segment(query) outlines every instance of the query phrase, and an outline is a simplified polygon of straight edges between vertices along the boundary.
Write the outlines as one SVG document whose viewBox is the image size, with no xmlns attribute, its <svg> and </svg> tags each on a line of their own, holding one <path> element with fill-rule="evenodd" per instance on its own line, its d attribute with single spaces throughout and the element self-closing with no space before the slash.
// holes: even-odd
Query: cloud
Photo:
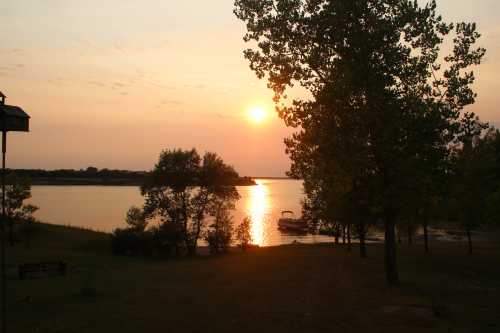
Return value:
<svg viewBox="0 0 500 333">
<path fill-rule="evenodd" d="M 161 105 L 167 105 L 165 104 L 175 105 L 179 105 L 184 104 L 181 101 L 177 100 L 162 100 L 161 103 Z"/>
<path fill-rule="evenodd" d="M 0 54 L 16 54 L 23 53 L 24 51 L 24 49 L 18 48 L 0 48 Z"/>
<path fill-rule="evenodd" d="M 47 82 L 51 84 L 59 87 L 61 86 L 65 86 L 69 84 L 74 83 L 74 81 L 66 78 L 59 77 L 55 77 L 55 78 L 48 79 Z"/>
<path fill-rule="evenodd" d="M 201 83 L 199 84 L 186 84 L 185 83 L 184 88 L 191 89 L 205 89 L 207 86 L 205 84 L 201 84 Z"/>
<path fill-rule="evenodd" d="M 3 73 L 12 72 L 25 68 L 25 65 L 23 64 L 12 64 L 14 65 L 0 66 L 0 71 L 5 72 Z"/>
<path fill-rule="evenodd" d="M 130 85 L 131 84 L 125 83 L 127 82 L 113 81 L 115 82 L 111 82 L 110 85 L 112 90 L 120 90 Z"/>
<path fill-rule="evenodd" d="M 90 85 L 101 87 L 106 87 L 107 85 L 105 83 L 97 81 L 88 81 L 87 83 Z"/>
<path fill-rule="evenodd" d="M 159 109 L 161 109 L 166 106 L 168 105 L 175 106 L 179 106 L 184 104 L 183 102 L 178 100 L 172 99 L 163 99 L 165 100 L 161 100 L 159 104 L 154 108 Z M 174 109 L 175 111 L 179 111 L 178 109 Z"/>
</svg>

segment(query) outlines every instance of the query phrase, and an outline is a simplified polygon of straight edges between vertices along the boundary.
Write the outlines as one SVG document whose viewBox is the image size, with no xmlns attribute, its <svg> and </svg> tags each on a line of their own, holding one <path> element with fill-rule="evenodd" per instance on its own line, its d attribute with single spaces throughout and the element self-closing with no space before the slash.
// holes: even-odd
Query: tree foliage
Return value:
<svg viewBox="0 0 500 333">
<path fill-rule="evenodd" d="M 264 1 L 235 0 L 235 15 L 246 23 L 247 32 L 244 39 L 255 46 L 244 53 L 259 78 L 267 78 L 269 87 L 274 90 L 277 111 L 287 125 L 298 129 L 286 142 L 287 152 L 292 160 L 291 175 L 304 180 L 307 198 L 305 208 L 315 218 L 329 223 L 346 221 L 364 226 L 379 219 L 385 223 L 387 280 L 391 283 L 398 283 L 396 263 L 395 225 L 408 215 L 408 193 L 417 193 L 419 206 L 424 207 L 438 195 L 433 187 L 434 181 L 444 175 L 449 152 L 447 146 L 458 138 L 464 107 L 473 103 L 476 96 L 472 88 L 474 74 L 469 68 L 480 63 L 486 50 L 474 46 L 479 36 L 475 24 L 461 23 L 455 25 L 446 23 L 436 11 L 436 0 L 421 6 L 417 1 L 401 0 L 268 0 Z M 287 91 L 296 85 L 307 91 L 307 97 L 286 103 Z M 442 44 L 450 36 L 453 47 L 451 54 L 441 54 Z"/>
<path fill-rule="evenodd" d="M 234 185 L 239 177 L 233 167 L 226 165 L 222 159 L 213 153 L 206 153 L 202 158 L 195 149 L 186 151 L 182 150 L 167 150 L 161 153 L 158 163 L 148 175 L 141 189 L 141 193 L 145 198 L 145 203 L 142 209 L 132 207 L 127 214 L 127 222 L 130 232 L 144 233 L 149 220 L 159 221 L 159 226 L 151 229 L 153 239 L 159 252 L 168 252 L 173 248 L 178 255 L 185 249 L 189 255 L 195 255 L 199 239 L 204 235 L 208 218 L 212 217 L 221 224 L 225 224 L 224 231 L 230 218 L 228 212 L 234 208 L 234 202 L 240 197 Z"/>
<path fill-rule="evenodd" d="M 30 224 L 30 227 L 34 220 L 33 215 L 39 208 L 31 204 L 25 204 L 25 201 L 31 198 L 31 185 L 29 179 L 24 177 L 20 177 L 14 173 L 7 174 L 6 180 L 5 199 L 5 212 L 7 221 L 9 228 L 9 241 L 12 246 L 14 243 L 14 233 L 13 229 L 16 222 Z M 23 225 L 23 230 L 32 230 L 27 225 Z"/>
<path fill-rule="evenodd" d="M 463 125 L 463 135 L 460 142 L 453 147 L 450 189 L 449 206 L 454 211 L 452 215 L 465 230 L 468 238 L 469 252 L 472 253 L 472 232 L 494 220 L 497 216 L 495 210 L 495 203 L 500 184 L 498 182 L 499 158 L 497 147 L 500 137 L 500 133 L 481 122 L 476 118 L 468 118 Z"/>
<path fill-rule="evenodd" d="M 233 239 L 233 219 L 230 213 L 235 207 L 233 202 L 227 202 L 223 200 L 217 200 L 213 205 L 209 213 L 213 216 L 213 222 L 209 227 L 205 235 L 205 239 L 209 246 L 211 254 L 220 254 L 228 252 Z"/>
<path fill-rule="evenodd" d="M 252 242 L 251 225 L 251 221 L 249 217 L 247 217 L 243 219 L 243 220 L 238 226 L 236 229 L 236 239 L 238 243 L 238 244 L 242 250 L 246 250 L 248 247 Z"/>
</svg>

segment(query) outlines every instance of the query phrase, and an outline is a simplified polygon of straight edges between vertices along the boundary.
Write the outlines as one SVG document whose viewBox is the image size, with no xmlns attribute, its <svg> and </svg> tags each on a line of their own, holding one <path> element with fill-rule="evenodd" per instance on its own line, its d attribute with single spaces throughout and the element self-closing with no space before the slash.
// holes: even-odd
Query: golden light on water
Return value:
<svg viewBox="0 0 500 333">
<path fill-rule="evenodd" d="M 267 186 L 261 181 L 257 180 L 257 185 L 250 187 L 250 197 L 248 201 L 247 207 L 251 220 L 251 231 L 253 243 L 257 245 L 262 246 L 264 242 L 265 232 L 266 217 L 270 208 L 270 205 Z"/>
</svg>

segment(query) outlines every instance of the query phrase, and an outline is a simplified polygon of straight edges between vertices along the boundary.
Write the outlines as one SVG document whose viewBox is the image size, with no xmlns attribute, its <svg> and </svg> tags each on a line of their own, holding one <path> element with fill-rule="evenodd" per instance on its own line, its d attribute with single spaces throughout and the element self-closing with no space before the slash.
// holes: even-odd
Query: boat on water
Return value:
<svg viewBox="0 0 500 333">
<path fill-rule="evenodd" d="M 278 228 L 283 231 L 289 232 L 302 233 L 307 233 L 308 229 L 308 225 L 304 220 L 300 218 L 295 218 L 293 211 L 281 211 L 281 217 L 278 221 Z"/>
</svg>

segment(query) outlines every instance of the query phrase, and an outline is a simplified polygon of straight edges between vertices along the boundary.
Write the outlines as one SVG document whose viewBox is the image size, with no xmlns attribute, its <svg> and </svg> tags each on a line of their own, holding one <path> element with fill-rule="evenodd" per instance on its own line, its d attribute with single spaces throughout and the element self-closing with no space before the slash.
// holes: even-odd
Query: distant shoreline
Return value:
<svg viewBox="0 0 500 333">
<path fill-rule="evenodd" d="M 133 179 L 93 178 L 75 178 L 53 177 L 30 177 L 31 183 L 34 186 L 135 186 L 140 187 L 142 184 L 142 180 Z M 297 180 L 293 178 L 283 177 L 242 177 L 232 185 L 237 186 L 254 186 L 258 184 L 255 180 L 261 179 L 268 180 Z"/>
<path fill-rule="evenodd" d="M 31 179 L 32 185 L 51 186 L 141 186 L 148 172 L 144 171 L 115 170 L 105 169 L 97 170 L 99 169 L 91 167 L 82 170 L 63 169 L 53 170 L 31 169 L 12 169 L 7 172 L 15 172 L 17 175 Z M 281 180 L 295 180 L 289 177 L 269 176 L 250 177 L 246 176 L 242 176 L 229 185 L 240 186 L 252 186 L 257 185 L 256 179 Z"/>
<path fill-rule="evenodd" d="M 143 184 L 142 180 L 132 179 L 117 179 L 95 178 L 39 178 L 35 177 L 30 179 L 33 186 L 135 186 L 139 187 Z M 253 186 L 258 184 L 252 179 L 243 177 L 238 180 L 234 183 L 229 185 L 240 186 Z"/>
<path fill-rule="evenodd" d="M 256 179 L 263 179 L 280 180 L 296 180 L 298 179 L 287 177 L 255 177 L 251 176 L 253 177 L 249 177 L 247 178 Z"/>
<path fill-rule="evenodd" d="M 28 178 L 32 185 L 55 186 L 140 186 L 143 184 L 148 172 L 144 171 L 114 170 L 106 169 L 99 170 L 96 168 L 90 167 L 84 170 L 61 169 L 57 170 L 25 169 L 11 169 L 7 172 L 14 172 L 17 176 Z M 227 185 L 240 186 L 252 186 L 257 184 L 253 178 L 247 177 L 240 177 L 233 180 Z"/>
</svg>

